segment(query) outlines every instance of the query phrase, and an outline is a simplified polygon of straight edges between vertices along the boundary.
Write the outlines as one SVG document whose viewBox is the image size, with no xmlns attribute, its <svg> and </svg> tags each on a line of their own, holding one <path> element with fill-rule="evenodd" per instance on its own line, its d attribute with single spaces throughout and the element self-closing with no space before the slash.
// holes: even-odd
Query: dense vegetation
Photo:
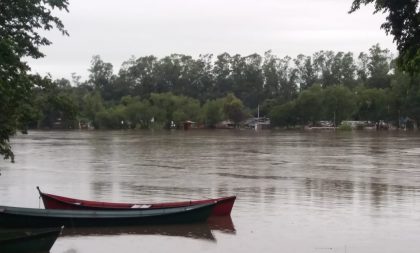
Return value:
<svg viewBox="0 0 420 253">
<path fill-rule="evenodd" d="M 354 0 L 350 12 L 354 12 L 362 5 L 374 3 L 376 12 L 385 12 L 387 16 L 382 28 L 394 37 L 399 53 L 397 61 L 399 68 L 395 69 L 387 51 L 376 46 L 371 48 L 369 54 L 360 54 L 356 63 L 351 53 L 322 51 L 310 56 L 299 55 L 295 60 L 288 57 L 280 59 L 268 52 L 263 57 L 256 54 L 244 57 L 237 55 L 222 54 L 213 59 L 212 55 L 204 55 L 197 59 L 183 55 L 173 55 L 159 59 L 153 56 L 143 57 L 125 62 L 117 76 L 113 74 L 111 64 L 103 62 L 99 56 L 93 58 L 90 79 L 82 83 L 78 77 L 74 76 L 75 88 L 66 80 L 53 81 L 30 73 L 24 58 L 39 58 L 44 56 L 39 48 L 52 43 L 39 32 L 55 28 L 66 35 L 66 31 L 60 19 L 53 14 L 53 10 L 67 10 L 69 0 L 1 0 L 0 6 L 0 154 L 6 159 L 14 157 L 8 139 L 20 128 L 24 131 L 28 124 L 33 127 L 55 127 L 59 121 L 60 127 L 73 128 L 79 120 L 90 121 L 98 128 L 145 127 L 166 126 L 170 120 L 197 119 L 209 126 L 222 119 L 228 118 L 237 123 L 249 113 L 245 108 L 255 109 L 256 105 L 263 104 L 265 113 L 270 115 L 277 126 L 303 124 L 323 118 L 328 119 L 333 114 L 336 121 L 347 118 L 376 120 L 380 118 L 398 122 L 402 115 L 419 121 L 419 82 L 418 77 L 420 70 L 420 18 L 418 0 L 385 1 L 373 0 Z"/>
<path fill-rule="evenodd" d="M 386 33 L 392 35 L 399 51 L 399 55 L 397 59 L 397 63 L 400 70 L 404 70 L 413 75 L 420 73 L 420 11 L 419 0 L 358 0 L 354 0 L 351 8 L 350 13 L 354 12 L 359 9 L 362 4 L 365 5 L 373 3 L 375 7 L 375 13 L 381 12 L 386 14 L 386 20 L 380 27 L 385 30 Z"/>
<path fill-rule="evenodd" d="M 311 124 L 321 120 L 334 120 L 337 125 L 343 120 L 389 121 L 398 126 L 400 120 L 407 117 L 419 122 L 420 118 L 420 80 L 418 75 L 408 75 L 397 70 L 390 52 L 374 44 L 367 53 L 361 53 L 355 58 L 352 53 L 325 51 L 316 52 L 312 56 L 300 55 L 293 59 L 289 57 L 279 58 L 268 51 L 263 56 L 255 54 L 247 56 L 223 54 L 213 57 L 213 55 L 202 55 L 196 59 L 190 56 L 175 54 L 159 59 L 153 56 L 146 56 L 124 62 L 118 73 L 114 74 L 112 64 L 105 62 L 98 56 L 94 56 L 91 63 L 89 79 L 83 82 L 74 73 L 72 81 L 64 79 L 56 80 L 49 85 L 35 89 L 35 104 L 31 127 L 52 128 L 59 119 L 60 127 L 71 128 L 77 127 L 80 122 L 92 122 L 94 127 L 102 129 L 137 128 L 156 128 L 169 127 L 172 121 L 177 125 L 186 120 L 199 122 L 211 128 L 219 121 L 228 119 L 237 124 L 248 116 L 255 115 L 259 104 L 261 109 L 261 115 L 269 116 L 274 126 L 290 126 Z"/>
<path fill-rule="evenodd" d="M 67 33 L 60 20 L 52 14 L 52 9 L 67 10 L 68 3 L 67 0 L 1 0 L 0 3 L 0 155 L 3 155 L 5 159 L 11 158 L 12 162 L 14 157 L 9 142 L 9 137 L 16 133 L 16 129 L 25 129 L 27 119 L 30 114 L 31 90 L 35 85 L 40 85 L 44 82 L 41 77 L 29 73 L 30 68 L 23 59 L 26 57 L 35 58 L 43 57 L 42 52 L 38 49 L 42 46 L 46 46 L 52 43 L 40 33 L 43 30 L 50 30 L 54 28 L 66 35 Z"/>
</svg>

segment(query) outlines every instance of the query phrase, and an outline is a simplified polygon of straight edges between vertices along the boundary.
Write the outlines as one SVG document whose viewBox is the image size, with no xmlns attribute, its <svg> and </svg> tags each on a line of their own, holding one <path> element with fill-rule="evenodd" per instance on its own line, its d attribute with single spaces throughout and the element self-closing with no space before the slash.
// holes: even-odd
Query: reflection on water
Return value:
<svg viewBox="0 0 420 253">
<path fill-rule="evenodd" d="M 220 231 L 224 233 L 231 234 L 236 234 L 236 232 L 232 218 L 229 216 L 224 216 L 220 217 L 210 217 L 207 223 L 212 231 Z"/>
<path fill-rule="evenodd" d="M 217 241 L 212 232 L 213 231 L 218 231 L 230 234 L 235 234 L 235 230 L 232 218 L 228 216 L 224 217 L 212 217 L 205 223 L 188 224 L 168 225 L 148 225 L 133 227 L 102 227 L 80 228 L 67 228 L 63 230 L 62 236 L 65 237 L 90 236 L 125 235 L 153 235 L 176 236 L 195 239 L 199 239 L 213 241 Z"/>
<path fill-rule="evenodd" d="M 39 132 L 35 131 L 26 136 L 18 136 L 12 140 L 18 160 L 15 164 L 0 161 L 0 204 L 7 205 L 38 207 L 39 203 L 35 185 L 41 186 L 45 191 L 78 198 L 120 202 L 161 202 L 238 195 L 232 214 L 235 224 L 230 220 L 214 220 L 205 225 L 206 229 L 195 227 L 152 230 L 140 227 L 138 232 L 124 231 L 109 233 L 93 232 L 86 236 L 65 236 L 59 239 L 53 249 L 52 253 L 75 252 L 79 253 L 92 252 L 156 252 L 172 251 L 195 252 L 306 252 L 418 252 L 420 245 L 417 236 L 420 232 L 420 132 L 334 132 L 218 131 L 105 131 Z"/>
<path fill-rule="evenodd" d="M 149 226 L 127 227 L 114 227 L 86 228 L 66 228 L 63 232 L 61 236 L 64 237 L 93 236 L 126 235 L 153 235 L 172 236 L 176 236 L 197 239 L 212 241 L 216 241 L 216 240 L 210 229 L 209 225 L 205 223 L 199 224 L 177 225 L 163 225 Z"/>
</svg>

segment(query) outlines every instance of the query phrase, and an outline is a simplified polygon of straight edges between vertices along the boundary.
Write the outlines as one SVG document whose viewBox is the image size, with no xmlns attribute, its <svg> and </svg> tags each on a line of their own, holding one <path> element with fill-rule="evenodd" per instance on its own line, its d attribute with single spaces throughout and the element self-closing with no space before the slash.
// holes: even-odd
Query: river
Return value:
<svg viewBox="0 0 420 253">
<path fill-rule="evenodd" d="M 35 186 L 49 193 L 86 199 L 121 202 L 157 202 L 237 195 L 237 199 L 230 218 L 211 221 L 207 224 L 90 230 L 65 231 L 52 248 L 51 253 L 178 252 L 253 252 L 293 252 L 304 253 L 319 252 L 368 253 L 419 252 L 420 246 L 420 132 L 388 131 L 381 132 L 371 131 L 333 132 L 300 131 L 193 130 L 189 131 L 30 131 L 28 135 L 19 135 L 11 139 L 17 163 L 0 160 L 0 205 L 31 207 L 42 207 Z"/>
</svg>

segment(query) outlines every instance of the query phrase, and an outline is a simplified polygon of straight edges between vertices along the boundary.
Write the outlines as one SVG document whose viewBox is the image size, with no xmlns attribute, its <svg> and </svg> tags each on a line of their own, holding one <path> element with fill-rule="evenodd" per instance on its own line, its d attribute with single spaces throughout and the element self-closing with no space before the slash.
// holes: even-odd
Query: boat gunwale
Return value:
<svg viewBox="0 0 420 253">
<path fill-rule="evenodd" d="M 36 217 L 44 217 L 67 218 L 96 218 L 100 219 L 115 218 L 115 219 L 122 218 L 129 218 L 146 217 L 161 216 L 170 215 L 182 212 L 193 211 L 197 209 L 204 208 L 212 206 L 214 207 L 217 203 L 211 203 L 207 204 L 200 204 L 184 207 L 178 207 L 161 209 L 123 210 L 74 210 L 52 209 L 45 209 L 29 208 L 6 206 L 0 206 L 0 212 L 13 215 L 22 215 Z"/>
<path fill-rule="evenodd" d="M 134 210 L 146 210 L 150 209 L 173 208 L 184 207 L 189 206 L 193 206 L 199 204 L 205 204 L 203 202 L 216 202 L 220 203 L 232 200 L 237 200 L 235 195 L 218 198 L 199 200 L 193 200 L 174 202 L 148 203 L 123 203 L 115 202 L 95 201 L 79 199 L 66 197 L 52 194 L 46 193 L 40 191 L 39 186 L 37 188 L 42 199 L 45 195 L 45 197 L 54 199 L 56 201 L 77 207 L 89 207 L 101 209 L 102 208 L 121 210 L 121 209 Z M 140 206 L 144 205 L 149 207 L 144 208 L 140 207 L 132 207 L 136 205 Z"/>
</svg>

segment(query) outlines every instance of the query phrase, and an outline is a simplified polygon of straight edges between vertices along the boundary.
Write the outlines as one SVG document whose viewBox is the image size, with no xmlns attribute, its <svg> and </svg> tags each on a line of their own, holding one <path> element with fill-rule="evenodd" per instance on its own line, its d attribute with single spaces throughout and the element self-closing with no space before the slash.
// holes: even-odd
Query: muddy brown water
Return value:
<svg viewBox="0 0 420 253">
<path fill-rule="evenodd" d="M 356 132 L 325 132 L 221 130 L 215 131 L 32 131 L 27 135 L 18 135 L 11 140 L 16 154 L 16 164 L 0 160 L 0 205 L 41 207 L 35 186 L 39 186 L 46 192 L 86 199 L 126 202 L 139 202 L 170 201 L 234 195 L 238 196 L 231 217 L 194 225 L 123 228 L 95 228 L 65 231 L 52 248 L 51 253 L 178 252 L 322 252 L 365 253 L 420 252 L 420 132 L 391 131 L 387 132 L 366 131 Z"/>
</svg>

